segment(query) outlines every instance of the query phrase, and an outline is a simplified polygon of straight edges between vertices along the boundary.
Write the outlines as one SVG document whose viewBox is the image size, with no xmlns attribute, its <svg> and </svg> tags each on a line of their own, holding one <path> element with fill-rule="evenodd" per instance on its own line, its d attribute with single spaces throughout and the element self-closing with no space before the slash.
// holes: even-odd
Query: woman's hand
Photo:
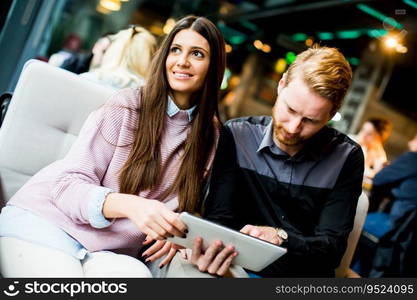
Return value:
<svg viewBox="0 0 417 300">
<path fill-rule="evenodd" d="M 181 246 L 177 245 L 165 240 L 159 240 L 155 241 L 154 239 L 147 237 L 143 244 L 144 245 L 148 245 L 153 242 L 155 243 L 143 253 L 142 257 L 146 258 L 145 262 L 152 262 L 166 255 L 165 259 L 160 262 L 159 269 L 171 262 L 176 253 L 180 249 L 185 249 Z"/>
<path fill-rule="evenodd" d="M 162 202 L 133 195 L 117 193 L 110 193 L 107 196 L 103 206 L 103 213 L 106 218 L 128 217 L 133 223 L 135 223 L 140 230 L 151 238 L 157 240 L 162 240 L 168 237 L 176 236 L 185 237 L 186 229 L 186 225 L 178 218 L 179 214 L 168 209 Z"/>
<path fill-rule="evenodd" d="M 179 214 L 171 211 L 161 202 L 156 200 L 151 200 L 142 198 L 134 205 L 131 208 L 127 214 L 128 218 L 134 222 L 141 230 L 143 232 L 153 239 L 160 240 L 175 236 L 184 237 L 185 235 L 186 226 L 179 218 Z"/>
</svg>

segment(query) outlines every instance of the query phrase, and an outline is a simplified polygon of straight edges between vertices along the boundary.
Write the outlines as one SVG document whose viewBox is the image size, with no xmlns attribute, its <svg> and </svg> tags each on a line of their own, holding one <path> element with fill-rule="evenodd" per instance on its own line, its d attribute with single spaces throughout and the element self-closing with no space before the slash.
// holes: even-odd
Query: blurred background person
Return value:
<svg viewBox="0 0 417 300">
<path fill-rule="evenodd" d="M 382 199 L 389 197 L 392 201 L 392 206 L 389 214 L 391 218 L 390 223 L 394 222 L 401 217 L 408 211 L 417 208 L 417 134 L 413 139 L 408 142 L 409 151 L 401 155 L 389 165 L 385 167 L 379 172 L 375 176 L 373 180 L 373 186 L 370 201 L 370 212 L 377 210 Z"/>
<path fill-rule="evenodd" d="M 384 148 L 384 144 L 391 134 L 392 128 L 392 123 L 388 120 L 383 118 L 375 117 L 367 120 L 362 126 L 357 135 L 352 137 L 355 141 L 361 145 L 364 154 L 365 162 L 364 183 L 364 187 L 369 189 L 373 178 L 377 172 L 381 170 L 388 162 L 387 156 Z"/>
<path fill-rule="evenodd" d="M 65 41 L 62 50 L 58 51 L 58 52 L 51 55 L 48 61 L 48 63 L 57 67 L 62 67 L 66 61 L 76 56 L 79 52 L 81 48 L 82 42 L 81 38 L 76 34 L 75 33 L 71 33 Z"/>
<path fill-rule="evenodd" d="M 403 217 L 410 212 L 417 209 L 417 134 L 413 139 L 408 142 L 409 151 L 403 154 L 376 174 L 373 180 L 373 185 L 370 197 L 370 205 L 368 214 L 363 229 L 365 234 L 361 237 L 355 255 L 353 266 L 354 270 L 364 276 L 368 276 L 375 258 L 375 252 L 380 240 L 391 230 L 400 231 L 405 219 Z M 390 238 L 392 243 L 399 243 L 400 234 L 396 234 Z M 381 202 L 386 199 L 390 199 L 389 205 L 381 205 Z M 390 259 L 394 253 L 387 253 L 385 259 Z M 404 249 L 408 245 L 404 244 L 400 248 Z M 403 237 L 408 232 L 402 232 Z M 396 262 L 402 264 L 405 262 Z"/>
<path fill-rule="evenodd" d="M 80 38 L 73 34 L 70 35 L 65 44 L 63 50 L 60 51 L 52 55 L 51 56 L 48 62 L 53 65 L 77 74 L 83 73 L 95 68 L 99 67 L 102 61 L 104 54 L 110 45 L 111 43 L 111 33 L 106 33 L 101 37 L 97 40 L 92 49 L 91 52 L 82 51 L 80 50 L 82 42 Z"/>
<path fill-rule="evenodd" d="M 104 35 L 100 38 L 97 41 L 94 45 L 91 52 L 91 59 L 89 65 L 89 70 L 91 70 L 97 68 L 101 65 L 103 58 L 104 55 L 106 51 L 109 47 L 111 43 L 111 37 L 110 33 Z M 85 72 L 88 71 L 87 69 Z"/>
<path fill-rule="evenodd" d="M 110 33 L 107 33 L 97 40 L 93 47 L 91 52 L 83 52 L 77 53 L 66 59 L 60 67 L 71 72 L 78 74 L 86 72 L 93 68 L 98 68 L 102 61 L 104 54 L 110 45 L 111 43 Z"/>
<path fill-rule="evenodd" d="M 105 52 L 99 66 L 94 69 L 95 63 L 93 60 L 92 68 L 89 72 L 81 74 L 84 78 L 117 89 L 141 86 L 145 83 L 145 78 L 150 65 L 151 60 L 157 48 L 157 43 L 155 37 L 144 28 L 137 26 L 132 26 L 131 28 L 122 30 L 111 37 L 112 42 Z"/>
</svg>

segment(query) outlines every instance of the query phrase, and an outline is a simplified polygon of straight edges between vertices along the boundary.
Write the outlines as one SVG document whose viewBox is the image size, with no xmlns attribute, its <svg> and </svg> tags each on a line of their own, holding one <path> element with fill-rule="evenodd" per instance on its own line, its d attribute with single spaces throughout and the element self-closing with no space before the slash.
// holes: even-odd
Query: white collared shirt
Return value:
<svg viewBox="0 0 417 300">
<path fill-rule="evenodd" d="M 170 96 L 168 96 L 168 100 L 167 111 L 168 116 L 171 117 L 181 111 L 181 110 L 175 103 Z M 187 113 L 190 121 L 193 119 L 193 111 L 195 110 L 196 106 L 195 104 L 194 106 L 186 110 Z"/>
</svg>

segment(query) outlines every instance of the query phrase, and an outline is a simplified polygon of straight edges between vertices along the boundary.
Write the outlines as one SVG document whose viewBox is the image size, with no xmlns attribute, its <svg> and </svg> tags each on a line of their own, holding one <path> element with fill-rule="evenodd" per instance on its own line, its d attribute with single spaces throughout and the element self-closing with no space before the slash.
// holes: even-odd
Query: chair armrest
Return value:
<svg viewBox="0 0 417 300">
<path fill-rule="evenodd" d="M 0 128 L 2 124 L 4 119 L 7 112 L 8 107 L 10 103 L 12 97 L 12 93 L 8 92 L 6 92 L 0 95 Z"/>
</svg>

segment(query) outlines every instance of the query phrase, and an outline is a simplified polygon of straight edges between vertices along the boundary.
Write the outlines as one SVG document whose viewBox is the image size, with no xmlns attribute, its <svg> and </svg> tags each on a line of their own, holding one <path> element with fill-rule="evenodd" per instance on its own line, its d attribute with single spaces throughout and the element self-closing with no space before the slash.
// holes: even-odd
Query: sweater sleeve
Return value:
<svg viewBox="0 0 417 300">
<path fill-rule="evenodd" d="M 102 182 L 117 147 L 128 145 L 133 136 L 131 132 L 133 127 L 135 110 L 131 108 L 128 100 L 134 96 L 124 92 L 120 92 L 110 98 L 104 106 L 90 114 L 83 126 L 78 137 L 70 150 L 62 162 L 63 168 L 56 178 L 51 193 L 54 204 L 77 224 L 89 224 L 97 228 L 102 228 L 112 224 L 102 215 L 102 209 L 106 195 L 114 190 L 107 187 L 102 186 Z"/>
</svg>

